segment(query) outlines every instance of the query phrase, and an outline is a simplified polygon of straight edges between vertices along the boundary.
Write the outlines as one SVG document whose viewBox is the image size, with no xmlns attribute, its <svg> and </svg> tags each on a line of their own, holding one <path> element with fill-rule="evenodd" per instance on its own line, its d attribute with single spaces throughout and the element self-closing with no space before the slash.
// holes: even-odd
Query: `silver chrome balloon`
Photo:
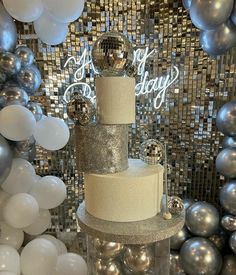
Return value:
<svg viewBox="0 0 236 275">
<path fill-rule="evenodd" d="M 221 188 L 220 193 L 220 202 L 224 209 L 228 211 L 231 214 L 236 215 L 236 180 L 232 180 L 228 182 Z"/>
<path fill-rule="evenodd" d="M 123 257 L 123 262 L 127 269 L 135 273 L 142 272 L 147 272 L 151 267 L 153 263 L 153 254 L 151 248 L 143 245 L 131 245 L 126 247 Z"/>
<path fill-rule="evenodd" d="M 180 260 L 180 256 L 178 252 L 172 251 L 170 254 L 170 275 L 186 275 L 186 274 L 183 269 L 182 264 Z"/>
<path fill-rule="evenodd" d="M 36 120 L 37 121 L 41 120 L 41 119 L 43 115 L 43 111 L 39 104 L 37 102 L 29 101 L 27 105 L 26 106 L 33 114 Z"/>
<path fill-rule="evenodd" d="M 236 273 L 236 255 L 226 255 L 223 259 L 223 264 L 222 269 L 220 275 L 235 275 Z"/>
<path fill-rule="evenodd" d="M 223 149 L 226 148 L 231 147 L 236 148 L 236 138 L 234 137 L 230 137 L 226 136 L 223 141 L 222 144 Z"/>
<path fill-rule="evenodd" d="M 0 107 L 2 107 L 2 108 L 9 105 L 19 105 L 26 106 L 29 100 L 29 97 L 27 93 L 21 88 L 17 86 L 11 86 L 4 88 L 0 93 Z"/>
<path fill-rule="evenodd" d="M 231 14 L 231 20 L 234 24 L 235 26 L 236 24 L 236 1 L 234 4 L 233 10 Z"/>
<path fill-rule="evenodd" d="M 233 233 L 232 234 L 229 241 L 230 247 L 235 254 L 236 254 L 236 231 Z"/>
<path fill-rule="evenodd" d="M 18 73 L 20 70 L 21 66 L 21 62 L 19 58 L 14 54 L 9 52 L 1 52 L 0 55 L 0 71 L 5 74 L 9 76 L 11 76 Z"/>
<path fill-rule="evenodd" d="M 223 228 L 229 231 L 236 231 L 236 216 L 230 215 L 226 215 L 224 216 L 223 216 L 221 220 L 221 224 Z"/>
<path fill-rule="evenodd" d="M 93 264 L 93 273 L 91 274 L 102 275 L 123 275 L 123 273 L 120 265 L 119 262 L 112 260 L 108 260 L 96 259 L 94 263 Z"/>
<path fill-rule="evenodd" d="M 0 185 L 3 183 L 8 176 L 10 172 L 12 163 L 13 154 L 11 149 L 8 143 L 5 138 L 3 138 L 0 134 Z"/>
<path fill-rule="evenodd" d="M 17 75 L 17 80 L 20 85 L 26 90 L 28 94 L 32 95 L 40 86 L 42 81 L 40 72 L 39 72 L 38 68 L 34 65 L 32 65 L 25 67 L 21 68 L 21 69 Z"/>
<path fill-rule="evenodd" d="M 196 202 L 194 199 L 185 198 L 184 200 L 183 198 L 183 202 L 185 210 L 187 210 L 190 206 Z"/>
<path fill-rule="evenodd" d="M 231 13 L 233 8 L 234 0 L 213 0 L 215 1 L 209 0 L 195 0 L 191 2 L 190 12 L 190 16 L 193 23 L 196 27 L 202 30 L 212 30 L 223 23 L 229 19 Z"/>
<path fill-rule="evenodd" d="M 228 102 L 221 107 L 217 114 L 216 121 L 216 125 L 220 132 L 221 131 L 224 135 L 228 136 L 232 136 L 232 137 L 236 136 L 236 100 L 231 100 L 233 101 Z"/>
<path fill-rule="evenodd" d="M 208 240 L 204 238 L 199 237 L 195 237 L 186 241 L 183 245 L 180 251 L 180 259 L 184 270 L 187 274 L 192 275 L 200 274 L 203 275 L 214 275 L 219 274 L 222 264 L 222 258 L 220 253 L 216 247 Z"/>
<path fill-rule="evenodd" d="M 191 232 L 196 235 L 201 236 L 208 237 L 212 235 L 218 230 L 219 226 L 219 214 L 217 209 L 212 205 L 208 203 L 204 202 L 196 202 L 186 210 L 186 225 L 190 232 Z"/>
<path fill-rule="evenodd" d="M 96 238 L 92 239 L 92 247 L 93 247 L 97 257 L 100 258 L 113 258 L 119 255 L 123 249 L 124 247 L 124 245 L 120 243 L 110 242 L 102 240 L 99 239 L 99 238 Z"/>
<path fill-rule="evenodd" d="M 222 175 L 229 178 L 233 178 L 236 177 L 236 148 L 225 148 L 219 153 L 216 159 L 216 170 Z"/>
<path fill-rule="evenodd" d="M 170 213 L 173 214 L 180 214 L 184 209 L 184 205 L 182 199 L 176 196 L 170 196 L 172 197 L 168 198 L 168 208 Z"/>
<path fill-rule="evenodd" d="M 190 236 L 190 235 L 186 227 L 184 226 L 179 232 L 170 238 L 170 248 L 173 250 L 179 250 L 183 244 Z"/>
<path fill-rule="evenodd" d="M 187 10 L 189 10 L 191 6 L 192 0 L 182 0 L 184 8 Z"/>
<path fill-rule="evenodd" d="M 125 75 L 126 71 L 131 67 L 133 60 L 133 49 L 132 45 L 124 35 L 120 33 L 116 32 L 110 32 L 102 34 L 95 43 L 92 50 L 92 58 L 95 69 L 103 76 L 116 76 Z"/>
<path fill-rule="evenodd" d="M 15 54 L 20 58 L 22 67 L 24 67 L 32 65 L 34 61 L 34 55 L 31 49 L 25 46 L 18 46 L 15 51 Z"/>
<path fill-rule="evenodd" d="M 224 23 L 215 29 L 214 30 L 206 31 L 202 31 L 200 34 L 200 44 L 203 50 L 210 55 L 213 56 L 221 55 L 236 45 L 236 26 L 230 21 Z"/>
<path fill-rule="evenodd" d="M 16 26 L 12 18 L 8 13 L 2 3 L 1 1 L 0 4 L 0 51 L 10 51 L 10 52 L 14 51 L 16 45 L 17 39 L 17 33 Z"/>
<path fill-rule="evenodd" d="M 141 144 L 140 149 L 140 159 L 146 163 L 148 164 L 155 165 L 159 163 L 163 158 L 163 154 L 164 154 L 162 145 L 159 141 L 152 139 L 148 139 Z"/>
</svg>

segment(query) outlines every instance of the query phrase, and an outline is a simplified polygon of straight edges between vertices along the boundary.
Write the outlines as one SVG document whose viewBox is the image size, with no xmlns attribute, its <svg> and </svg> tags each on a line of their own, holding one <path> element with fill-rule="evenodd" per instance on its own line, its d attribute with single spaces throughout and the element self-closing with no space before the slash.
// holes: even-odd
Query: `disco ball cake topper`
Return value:
<svg viewBox="0 0 236 275">
<path fill-rule="evenodd" d="M 140 151 L 140 159 L 146 163 L 149 164 L 154 165 L 159 164 L 163 157 L 163 146 L 161 143 L 154 139 L 148 139 L 141 144 Z"/>
<path fill-rule="evenodd" d="M 95 68 L 99 73 L 104 76 L 122 76 L 126 75 L 127 71 L 131 68 L 133 60 L 133 48 L 131 44 L 127 38 L 123 34 L 116 32 L 109 32 L 104 34 L 96 41 L 92 50 L 92 55 L 93 63 Z"/>
</svg>

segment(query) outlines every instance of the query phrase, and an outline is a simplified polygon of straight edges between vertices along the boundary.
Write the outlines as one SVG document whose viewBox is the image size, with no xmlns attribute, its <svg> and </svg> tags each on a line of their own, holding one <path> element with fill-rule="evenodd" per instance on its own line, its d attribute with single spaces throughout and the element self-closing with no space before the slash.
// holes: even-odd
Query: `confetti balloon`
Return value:
<svg viewBox="0 0 236 275">
<path fill-rule="evenodd" d="M 36 124 L 35 118 L 34 117 L 32 113 L 26 108 L 22 106 L 18 105 L 11 105 L 4 108 L 0 111 L 0 133 L 6 138 L 15 141 L 20 141 L 25 140 L 32 136 L 35 130 Z"/>
<path fill-rule="evenodd" d="M 50 209 L 54 208 L 58 206 L 65 200 L 66 196 L 66 187 L 63 181 L 57 177 L 53 176 L 45 176 L 38 180 L 37 182 L 30 191 L 30 194 L 36 199 L 38 203 L 40 208 L 45 209 Z"/>
<path fill-rule="evenodd" d="M 53 243 L 57 250 L 58 256 L 64 254 L 68 253 L 67 252 L 67 249 L 64 243 L 60 240 L 51 235 L 45 234 L 43 235 L 38 236 L 38 238 L 42 238 L 47 240 Z"/>
<path fill-rule="evenodd" d="M 173 250 L 179 250 L 183 244 L 190 236 L 190 235 L 186 227 L 184 226 L 179 232 L 170 238 L 170 248 Z"/>
<path fill-rule="evenodd" d="M 3 209 L 3 213 L 4 221 L 9 225 L 15 228 L 23 228 L 32 224 L 37 219 L 39 212 L 39 207 L 37 201 L 30 195 L 25 193 L 21 193 L 12 196 L 8 199 Z"/>
<path fill-rule="evenodd" d="M 92 246 L 93 246 L 95 251 L 98 258 L 114 258 L 120 254 L 124 247 L 124 245 L 120 243 L 104 241 L 105 240 L 101 240 L 98 238 L 94 238 L 92 241 Z"/>
<path fill-rule="evenodd" d="M 0 70 L 1 72 L 7 74 L 5 75 L 11 76 L 19 72 L 19 71 L 21 67 L 21 62 L 19 58 L 15 55 L 9 52 L 1 52 L 0 55 Z"/>
<path fill-rule="evenodd" d="M 56 270 L 55 275 L 69 275 L 67 274 L 74 275 L 87 275 L 87 265 L 84 259 L 80 256 L 74 253 L 66 253 L 68 254 L 61 255 L 58 257 L 56 266 Z"/>
<path fill-rule="evenodd" d="M 11 86 L 3 88 L 0 94 L 0 107 L 5 107 L 9 105 L 15 105 L 20 104 L 18 105 L 26 106 L 29 100 L 29 97 L 25 90 L 15 85 L 16 86 Z"/>
<path fill-rule="evenodd" d="M 220 202 L 224 209 L 226 210 L 231 214 L 236 215 L 236 180 L 231 180 L 222 187 L 220 191 Z"/>
<path fill-rule="evenodd" d="M 12 151 L 7 141 L 0 135 L 0 185 L 5 181 L 9 174 L 11 169 L 12 163 L 12 158 L 13 156 Z"/>
<path fill-rule="evenodd" d="M 236 255 L 226 255 L 223 260 L 223 264 L 222 269 L 220 275 L 235 275 L 236 273 Z"/>
<path fill-rule="evenodd" d="M 39 145 L 48 150 L 58 150 L 62 148 L 66 145 L 69 140 L 70 135 L 68 127 L 64 121 L 58 118 L 52 117 L 46 117 L 37 122 L 36 128 L 34 134 L 36 141 Z"/>
<path fill-rule="evenodd" d="M 20 58 L 22 67 L 24 67 L 32 65 L 34 61 L 34 55 L 31 49 L 25 46 L 18 46 L 15 51 L 15 54 Z"/>
<path fill-rule="evenodd" d="M 159 141 L 152 139 L 150 139 L 145 141 L 141 144 L 140 151 L 140 159 L 144 161 L 145 163 L 153 165 L 160 163 L 163 157 L 163 148 L 162 144 L 158 142 Z"/>
<path fill-rule="evenodd" d="M 8 245 L 18 250 L 22 245 L 24 240 L 24 234 L 23 230 L 15 228 L 12 227 L 3 222 L 0 222 L 0 233 L 1 231 L 0 238 L 0 245 Z"/>
<path fill-rule="evenodd" d="M 45 239 L 41 239 L 39 238 L 33 240 L 26 245 L 23 249 L 21 255 L 21 268 L 23 275 L 45 275 L 54 274 L 53 271 L 56 265 L 57 259 L 57 251 L 54 245 L 49 241 Z"/>
<path fill-rule="evenodd" d="M 216 169 L 220 174 L 225 176 L 226 177 L 232 178 L 236 177 L 236 148 L 225 148 L 227 149 L 223 149 L 218 155 L 216 159 Z"/>
<path fill-rule="evenodd" d="M 0 272 L 4 271 L 15 272 L 16 274 L 20 274 L 20 257 L 17 251 L 17 250 L 10 246 L 6 245 L 0 245 Z"/>
</svg>

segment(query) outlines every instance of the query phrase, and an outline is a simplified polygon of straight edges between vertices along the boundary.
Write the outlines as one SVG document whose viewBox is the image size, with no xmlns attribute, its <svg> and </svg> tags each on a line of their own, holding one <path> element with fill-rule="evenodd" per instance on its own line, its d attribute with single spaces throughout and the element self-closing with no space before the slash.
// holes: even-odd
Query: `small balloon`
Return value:
<svg viewBox="0 0 236 275">
<path fill-rule="evenodd" d="M 170 248 L 173 250 L 179 250 L 183 244 L 190 236 L 190 235 L 186 227 L 184 226 L 179 232 L 170 238 Z"/>
<path fill-rule="evenodd" d="M 124 245 L 120 243 L 104 241 L 105 240 L 100 240 L 99 238 L 96 238 L 92 239 L 92 245 L 98 258 L 114 258 L 119 255 L 122 251 L 124 247 Z"/>
<path fill-rule="evenodd" d="M 230 147 L 236 148 L 236 138 L 232 137 L 230 137 L 226 136 L 223 141 L 222 144 L 223 149 Z"/>
<path fill-rule="evenodd" d="M 10 246 L 6 245 L 0 245 L 0 272 L 6 272 L 4 271 L 15 272 L 16 274 L 20 274 L 20 257 L 17 251 L 17 250 Z"/>
<path fill-rule="evenodd" d="M 0 238 L 0 244 L 3 245 L 8 245 L 18 250 L 22 245 L 24 240 L 24 234 L 23 230 L 15 228 L 12 227 L 3 222 L 0 222 L 0 233 L 1 231 Z"/>
<path fill-rule="evenodd" d="M 123 275 L 123 272 L 120 265 L 118 261 L 112 260 L 105 260 L 97 258 L 94 263 L 93 270 L 93 274 L 100 275 L 108 274 L 111 275 Z"/>
<path fill-rule="evenodd" d="M 0 135 L 0 185 L 5 181 L 9 174 L 11 170 L 13 153 L 7 141 Z"/>
<path fill-rule="evenodd" d="M 221 222 L 222 227 L 228 231 L 236 231 L 236 217 L 232 215 L 226 215 L 222 217 Z"/>
<path fill-rule="evenodd" d="M 37 121 L 41 120 L 42 116 L 43 116 L 43 112 L 42 109 L 38 103 L 31 101 L 29 101 L 26 107 L 32 112 L 36 120 Z"/>
<path fill-rule="evenodd" d="M 21 65 L 22 67 L 26 67 L 32 65 L 34 61 L 34 55 L 31 49 L 25 46 L 18 46 L 15 51 L 15 54 L 19 57 L 21 61 Z"/>
<path fill-rule="evenodd" d="M 186 10 L 189 10 L 191 6 L 192 0 L 183 0 L 182 3 L 183 1 L 183 5 Z"/>
<path fill-rule="evenodd" d="M 233 233 L 232 234 L 229 241 L 230 247 L 235 254 L 236 254 L 236 231 Z"/>
<path fill-rule="evenodd" d="M 186 275 L 186 274 L 183 269 L 180 259 L 180 256 L 178 252 L 174 251 L 173 250 L 170 254 L 170 275 Z"/>
<path fill-rule="evenodd" d="M 227 149 L 223 149 L 218 155 L 216 159 L 216 170 L 222 175 L 229 178 L 233 178 L 236 177 L 236 148 L 225 148 Z"/>
<path fill-rule="evenodd" d="M 55 246 L 57 250 L 58 256 L 61 255 L 65 254 L 67 253 L 67 249 L 64 243 L 60 240 L 51 235 L 46 234 L 42 235 L 41 235 L 36 238 L 42 238 L 47 240 L 53 243 Z"/>
<path fill-rule="evenodd" d="M 0 70 L 1 72 L 6 74 L 7 76 L 11 76 L 16 74 L 20 71 L 21 67 L 21 62 L 19 58 L 16 55 L 9 52 L 1 52 L 0 55 Z"/>
<path fill-rule="evenodd" d="M 222 269 L 220 275 L 235 275 L 236 273 L 236 255 L 227 255 L 225 256 L 224 256 Z"/>
<path fill-rule="evenodd" d="M 3 108 L 9 105 L 19 105 L 26 106 L 29 100 L 29 97 L 25 90 L 17 86 L 8 86 L 10 87 L 3 88 L 0 94 L 0 107 Z"/>
<path fill-rule="evenodd" d="M 236 180 L 232 180 L 228 182 L 221 188 L 220 193 L 220 202 L 224 209 L 228 211 L 231 214 L 236 215 Z"/>
</svg>

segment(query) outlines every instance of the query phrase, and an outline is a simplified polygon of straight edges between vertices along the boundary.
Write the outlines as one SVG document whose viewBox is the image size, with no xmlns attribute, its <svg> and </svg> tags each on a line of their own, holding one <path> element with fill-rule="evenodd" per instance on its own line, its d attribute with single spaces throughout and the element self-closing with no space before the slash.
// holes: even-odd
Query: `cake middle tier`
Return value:
<svg viewBox="0 0 236 275">
<path fill-rule="evenodd" d="M 163 193 L 163 176 L 164 168 L 160 165 L 148 165 L 138 159 L 129 159 L 129 168 L 125 171 L 113 174 L 89 174 L 85 173 L 85 202 L 86 210 L 92 215 L 97 218 L 104 220 L 118 222 L 127 222 L 144 220 L 156 216 L 160 211 L 160 206 Z"/>
</svg>

